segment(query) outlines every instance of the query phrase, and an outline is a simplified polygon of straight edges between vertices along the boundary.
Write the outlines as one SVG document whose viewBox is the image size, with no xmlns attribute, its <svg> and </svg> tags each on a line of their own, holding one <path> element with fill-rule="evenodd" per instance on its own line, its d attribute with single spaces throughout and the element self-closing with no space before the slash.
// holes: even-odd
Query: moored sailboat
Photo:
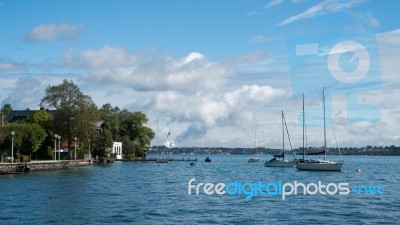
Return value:
<svg viewBox="0 0 400 225">
<path fill-rule="evenodd" d="M 247 161 L 248 163 L 253 162 L 259 162 L 260 160 L 260 158 L 256 157 L 250 157 Z M 257 153 L 257 132 L 255 129 L 255 153 Z"/>
<path fill-rule="evenodd" d="M 284 113 L 282 110 L 282 153 L 277 155 L 273 155 L 273 157 L 275 157 L 268 161 L 265 161 L 264 166 L 267 167 L 291 167 L 295 165 L 296 161 L 295 159 L 291 161 L 285 159 L 285 127 L 287 133 L 289 142 L 292 149 L 290 138 L 286 124 L 285 117 L 284 118 Z"/>
<path fill-rule="evenodd" d="M 309 159 L 307 160 L 304 158 L 306 154 L 305 152 L 304 139 L 305 122 L 304 101 L 304 93 L 303 96 L 303 159 L 296 164 L 296 168 L 299 170 L 310 171 L 341 171 L 342 165 L 343 165 L 343 161 L 336 162 L 327 160 L 326 153 L 327 153 L 326 140 L 326 131 L 325 110 L 325 91 L 323 88 L 323 101 L 324 123 L 324 145 L 323 150 L 324 158 L 323 160 L 319 159 L 317 160 Z"/>
</svg>

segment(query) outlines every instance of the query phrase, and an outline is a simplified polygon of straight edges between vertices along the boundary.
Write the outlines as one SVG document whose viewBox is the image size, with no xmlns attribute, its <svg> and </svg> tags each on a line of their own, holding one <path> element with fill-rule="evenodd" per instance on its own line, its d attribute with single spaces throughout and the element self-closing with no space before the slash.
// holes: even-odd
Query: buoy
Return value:
<svg viewBox="0 0 400 225">
<path fill-rule="evenodd" d="M 357 173 L 360 173 L 361 171 L 360 167 L 359 169 L 358 167 L 356 170 Z"/>
</svg>

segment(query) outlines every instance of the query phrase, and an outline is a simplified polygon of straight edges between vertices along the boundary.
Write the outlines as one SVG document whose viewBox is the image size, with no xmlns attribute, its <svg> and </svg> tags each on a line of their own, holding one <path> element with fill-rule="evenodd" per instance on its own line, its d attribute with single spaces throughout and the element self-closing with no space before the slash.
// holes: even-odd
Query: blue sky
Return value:
<svg viewBox="0 0 400 225">
<path fill-rule="evenodd" d="M 14 109 L 37 108 L 47 86 L 59 84 L 63 79 L 73 79 L 86 94 L 90 95 L 99 107 L 106 103 L 136 111 L 142 111 L 149 116 L 149 126 L 155 129 L 158 119 L 160 142 L 170 130 L 178 146 L 199 146 L 254 147 L 254 130 L 257 130 L 257 145 L 276 148 L 281 145 L 280 111 L 284 110 L 296 147 L 301 143 L 301 93 L 306 95 L 306 117 L 309 146 L 321 146 L 322 104 L 321 100 L 322 88 L 326 87 L 328 124 L 335 128 L 341 146 L 400 145 L 399 108 L 394 100 L 398 96 L 400 84 L 397 80 L 400 60 L 397 53 L 400 49 L 400 23 L 395 19 L 400 3 L 393 1 L 354 0 L 350 1 L 333 0 L 317 1 L 310 0 L 174 1 L 44 1 L 1 0 L 0 5 L 0 99 L 1 105 L 10 103 Z M 337 145 L 332 138 L 328 144 Z"/>
</svg>

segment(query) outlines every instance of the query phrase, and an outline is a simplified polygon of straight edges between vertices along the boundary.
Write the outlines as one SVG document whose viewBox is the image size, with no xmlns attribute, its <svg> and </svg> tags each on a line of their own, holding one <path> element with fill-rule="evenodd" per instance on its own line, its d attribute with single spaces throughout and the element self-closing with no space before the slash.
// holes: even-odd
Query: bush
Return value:
<svg viewBox="0 0 400 225">
<path fill-rule="evenodd" d="M 19 157 L 20 161 L 21 162 L 30 162 L 30 156 L 26 155 L 20 155 L 20 159 Z"/>
<path fill-rule="evenodd" d="M 50 160 L 54 160 L 54 154 L 53 149 L 49 146 L 48 145 L 46 152 L 44 156 L 44 158 Z"/>
</svg>

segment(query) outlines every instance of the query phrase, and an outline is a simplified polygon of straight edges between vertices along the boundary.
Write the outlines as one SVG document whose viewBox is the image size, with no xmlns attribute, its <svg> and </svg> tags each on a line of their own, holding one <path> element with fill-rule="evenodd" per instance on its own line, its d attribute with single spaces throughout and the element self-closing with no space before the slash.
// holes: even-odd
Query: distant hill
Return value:
<svg viewBox="0 0 400 225">
<path fill-rule="evenodd" d="M 280 152 L 280 149 L 275 149 L 260 147 L 256 149 L 252 148 L 237 148 L 215 147 L 206 148 L 194 147 L 177 147 L 169 149 L 164 146 L 158 146 L 158 154 L 192 154 L 235 154 L 239 155 L 268 154 L 276 154 Z M 400 147 L 393 146 L 377 146 L 355 147 L 344 147 L 340 149 L 342 155 L 360 155 L 383 156 L 400 156 Z M 311 153 L 323 151 L 322 147 L 308 147 L 305 152 Z M 337 148 L 328 148 L 327 155 L 339 155 L 339 152 Z M 148 152 L 148 154 L 157 154 L 157 147 L 153 146 Z M 294 149 L 297 155 L 303 155 L 302 147 L 298 149 Z"/>
</svg>

